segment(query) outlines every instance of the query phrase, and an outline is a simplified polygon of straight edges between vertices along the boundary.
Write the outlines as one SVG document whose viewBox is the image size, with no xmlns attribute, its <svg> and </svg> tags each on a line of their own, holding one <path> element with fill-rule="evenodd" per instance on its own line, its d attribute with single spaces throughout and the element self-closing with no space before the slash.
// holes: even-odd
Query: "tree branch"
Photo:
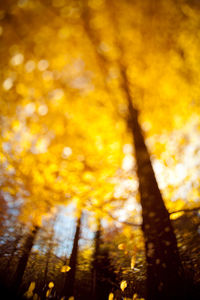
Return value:
<svg viewBox="0 0 200 300">
<path fill-rule="evenodd" d="M 142 225 L 143 224 L 139 224 L 126 221 L 120 221 L 110 213 L 108 212 L 106 212 L 108 216 L 114 220 L 115 221 L 121 224 L 122 224 L 135 227 L 141 227 Z"/>
<path fill-rule="evenodd" d="M 173 214 L 181 212 L 186 212 L 184 213 L 191 212 L 192 212 L 200 210 L 200 205 L 199 207 L 193 208 L 180 209 L 180 210 L 169 212 L 170 215 Z"/>
</svg>

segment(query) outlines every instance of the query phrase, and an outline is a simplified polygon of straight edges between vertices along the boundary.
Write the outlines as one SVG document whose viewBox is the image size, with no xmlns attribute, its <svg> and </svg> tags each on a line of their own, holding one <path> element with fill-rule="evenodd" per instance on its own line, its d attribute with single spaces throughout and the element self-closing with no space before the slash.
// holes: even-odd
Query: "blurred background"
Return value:
<svg viewBox="0 0 200 300">
<path fill-rule="evenodd" d="M 130 105 L 137 111 L 142 134 L 149 152 L 150 161 L 176 236 L 178 248 L 187 281 L 194 293 L 190 299 L 199 299 L 200 291 L 200 121 L 200 67 L 200 3 L 196 0 L 159 0 L 118 0 L 9 0 L 0 2 L 0 132 L 0 275 L 2 286 L 7 292 L 25 299 L 110 299 L 146 299 L 146 281 L 147 277 L 145 243 L 142 228 L 142 218 L 141 195 L 138 190 L 142 180 L 148 186 L 148 176 L 140 179 L 137 174 L 138 159 L 130 124 Z M 140 152 L 141 160 L 145 160 L 145 153 Z"/>
</svg>

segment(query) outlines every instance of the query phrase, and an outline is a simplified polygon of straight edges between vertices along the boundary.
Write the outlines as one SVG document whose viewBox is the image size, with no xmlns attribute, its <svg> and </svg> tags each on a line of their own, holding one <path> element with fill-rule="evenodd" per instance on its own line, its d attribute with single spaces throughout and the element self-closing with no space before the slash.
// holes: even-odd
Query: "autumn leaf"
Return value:
<svg viewBox="0 0 200 300">
<path fill-rule="evenodd" d="M 126 245 L 124 243 L 120 243 L 118 246 L 118 249 L 121 250 L 125 250 L 126 249 Z"/>
<path fill-rule="evenodd" d="M 49 282 L 48 286 L 49 288 L 53 288 L 54 287 L 54 283 L 52 281 L 50 282 Z"/>
<path fill-rule="evenodd" d="M 131 269 L 134 269 L 136 259 L 135 256 L 132 256 L 131 259 Z"/>
<path fill-rule="evenodd" d="M 113 293 L 109 293 L 109 295 L 108 300 L 114 300 L 114 294 Z"/>
<path fill-rule="evenodd" d="M 120 284 L 120 287 L 123 292 L 127 286 L 127 284 L 126 280 L 122 280 Z"/>
<path fill-rule="evenodd" d="M 61 272 L 63 273 L 67 272 L 72 268 L 70 266 L 66 265 L 65 265 L 61 267 Z"/>
<path fill-rule="evenodd" d="M 28 289 L 24 295 L 28 298 L 31 298 L 33 296 L 33 292 L 35 288 L 35 282 L 33 282 L 35 281 L 31 282 Z"/>
</svg>

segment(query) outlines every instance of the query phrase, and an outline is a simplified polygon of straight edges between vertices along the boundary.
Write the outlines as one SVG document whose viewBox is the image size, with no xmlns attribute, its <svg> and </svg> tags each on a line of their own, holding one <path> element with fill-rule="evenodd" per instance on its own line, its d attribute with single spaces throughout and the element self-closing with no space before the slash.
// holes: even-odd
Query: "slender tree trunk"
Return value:
<svg viewBox="0 0 200 300">
<path fill-rule="evenodd" d="M 138 121 L 138 111 L 133 107 L 128 84 L 128 80 L 122 65 L 121 67 L 121 71 L 123 83 L 123 88 L 126 93 L 126 97 L 128 102 L 129 112 L 129 119 L 128 124 L 133 136 L 133 142 L 135 147 L 135 151 L 137 166 L 137 171 L 139 182 L 139 189 L 142 208 L 143 224 L 142 228 L 144 233 L 146 253 L 147 271 L 147 300 L 166 299 L 183 299 L 184 295 L 182 292 L 184 289 L 184 278 L 182 266 L 178 250 L 176 237 L 166 208 L 156 180 L 147 148 L 144 141 L 143 133 Z"/>
<path fill-rule="evenodd" d="M 48 249 L 45 258 L 46 256 L 45 267 L 43 280 L 41 280 L 42 295 L 41 298 L 42 300 L 46 298 L 46 290 L 47 292 L 46 286 L 48 278 L 49 266 L 49 264 L 51 257 L 54 245 L 54 237 L 55 231 L 54 233 L 54 228 L 56 221 L 57 215 L 54 215 L 54 216 L 47 225 L 50 230 L 49 235 L 48 242 L 45 243 L 48 245 Z"/>
<path fill-rule="evenodd" d="M 0 191 L 0 234 L 2 234 L 4 230 L 4 221 L 7 215 L 7 204 L 4 197 L 3 196 L 3 195 Z"/>
<path fill-rule="evenodd" d="M 14 275 L 13 286 L 14 292 L 18 292 L 27 264 L 30 254 L 32 248 L 39 228 L 38 226 L 34 226 L 31 230 L 26 238 L 23 248 L 23 252 L 20 258 Z"/>
<path fill-rule="evenodd" d="M 47 280 L 48 270 L 50 257 L 51 255 L 51 250 L 50 248 L 47 254 L 47 257 L 45 266 L 44 279 L 44 286 L 46 284 Z"/>
<path fill-rule="evenodd" d="M 41 287 L 42 285 L 42 296 L 41 298 L 42 300 L 46 298 L 46 287 L 47 279 L 49 264 L 49 262 L 51 254 L 51 249 L 50 247 L 47 253 L 47 256 L 45 266 L 44 276 L 43 279 Z"/>
<path fill-rule="evenodd" d="M 72 252 L 70 258 L 69 265 L 71 269 L 66 273 L 66 276 L 64 285 L 63 294 L 66 298 L 67 299 L 72 296 L 74 296 L 75 278 L 77 263 L 78 248 L 78 244 L 80 236 L 81 224 L 81 214 L 77 221 L 76 230 L 74 238 Z"/>
<path fill-rule="evenodd" d="M 100 220 L 98 220 L 97 225 L 97 230 L 95 234 L 94 243 L 94 249 L 93 262 L 92 279 L 92 295 L 91 295 L 93 300 L 97 300 L 98 298 L 97 291 L 97 287 L 98 269 L 98 264 L 100 248 L 101 229 L 101 225 Z"/>
<path fill-rule="evenodd" d="M 22 234 L 18 234 L 18 235 L 15 240 L 14 243 L 12 251 L 9 259 L 8 260 L 8 261 L 5 267 L 5 271 L 9 271 L 11 263 L 12 263 L 15 253 L 16 253 L 18 244 L 21 238 L 22 238 Z"/>
</svg>

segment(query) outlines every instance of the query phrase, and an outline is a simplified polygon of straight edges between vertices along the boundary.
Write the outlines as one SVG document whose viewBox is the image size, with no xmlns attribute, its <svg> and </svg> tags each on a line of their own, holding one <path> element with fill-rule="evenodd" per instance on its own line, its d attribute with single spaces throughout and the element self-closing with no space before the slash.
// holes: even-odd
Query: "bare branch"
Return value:
<svg viewBox="0 0 200 300">
<path fill-rule="evenodd" d="M 121 224 L 122 224 L 135 227 L 141 227 L 142 225 L 143 224 L 139 224 L 126 221 L 120 221 L 110 213 L 108 212 L 106 212 L 109 217 L 115 221 Z"/>
<path fill-rule="evenodd" d="M 184 213 L 191 212 L 192 212 L 200 210 L 200 205 L 199 207 L 193 208 L 180 209 L 180 210 L 169 212 L 170 215 L 173 214 L 181 212 L 186 212 Z"/>
</svg>

